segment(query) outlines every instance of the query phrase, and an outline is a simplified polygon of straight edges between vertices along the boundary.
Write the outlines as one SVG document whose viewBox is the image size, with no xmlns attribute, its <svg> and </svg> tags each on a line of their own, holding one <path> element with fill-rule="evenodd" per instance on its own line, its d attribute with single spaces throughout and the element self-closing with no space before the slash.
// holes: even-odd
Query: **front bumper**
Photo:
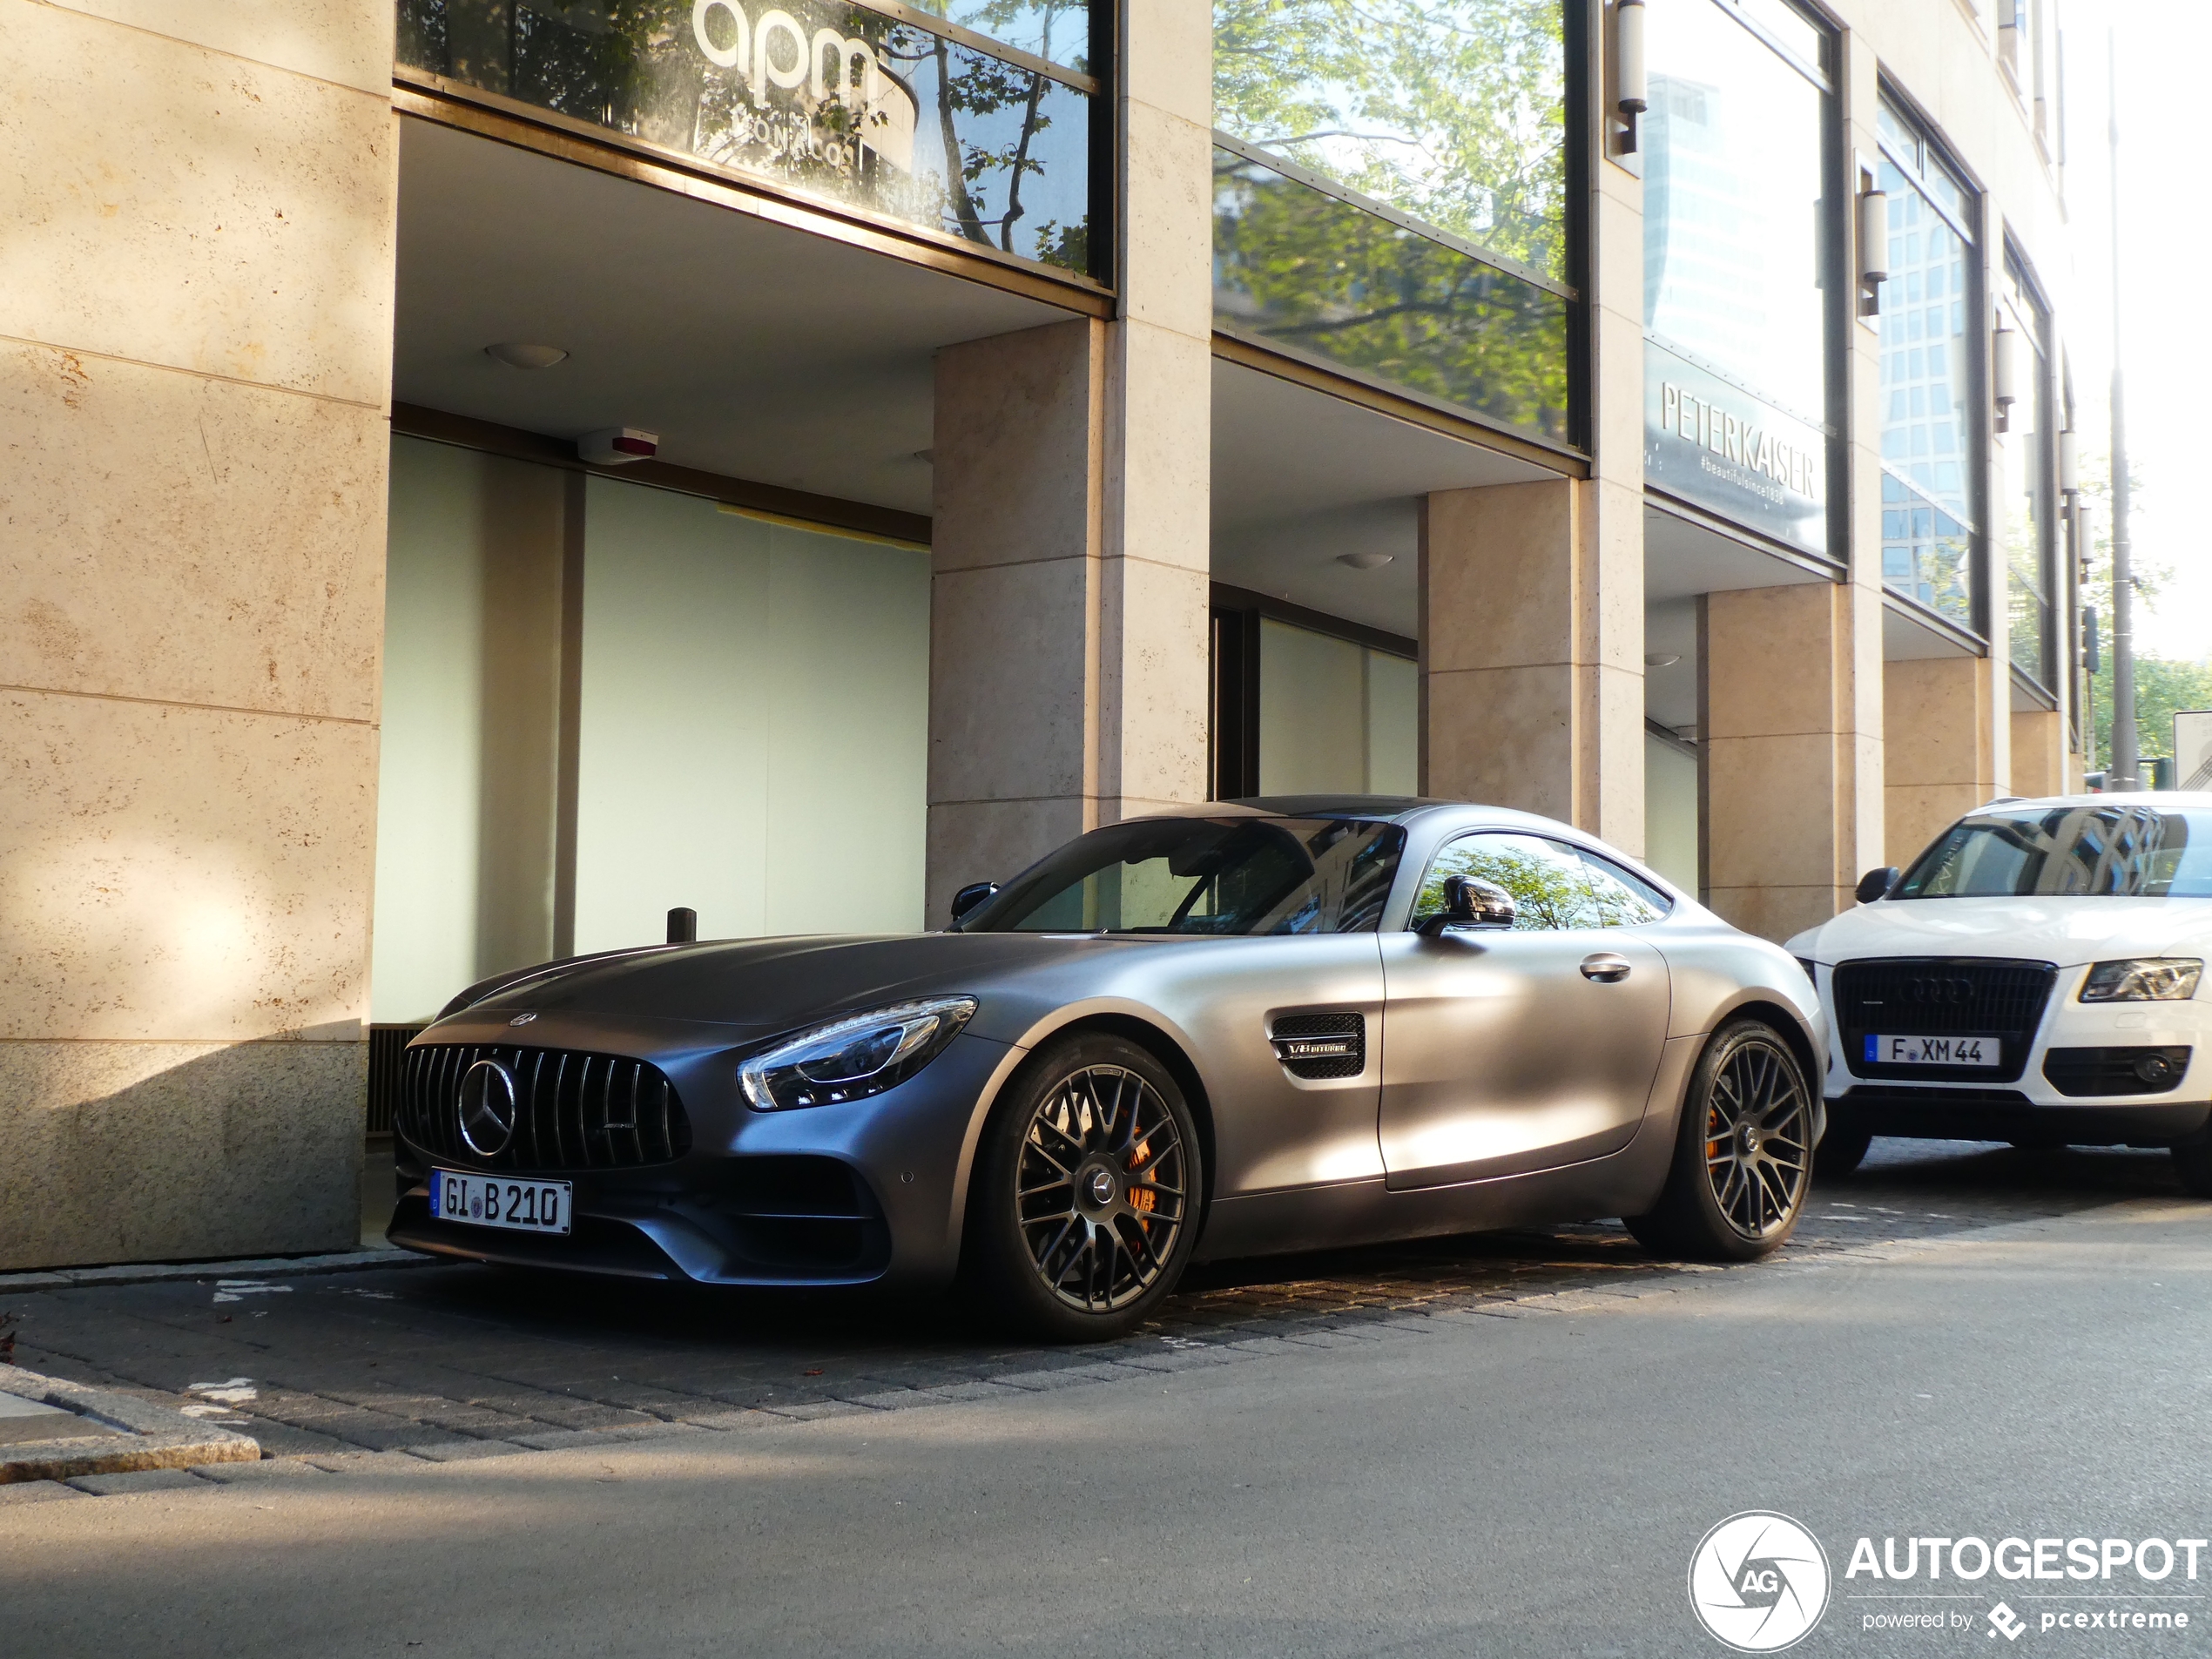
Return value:
<svg viewBox="0 0 2212 1659">
<path fill-rule="evenodd" d="M 941 1285 L 957 1270 L 966 1163 L 980 1109 L 1015 1055 L 1007 1045 L 964 1033 L 917 1076 L 878 1096 L 846 1104 L 767 1114 L 752 1109 L 735 1084 L 735 1049 L 724 1042 L 671 1043 L 667 1031 L 617 1030 L 597 1022 L 545 1020 L 529 1030 L 534 1043 L 550 1049 L 624 1055 L 652 1061 L 672 1082 L 690 1123 L 691 1150 L 671 1161 L 622 1169 L 496 1169 L 499 1176 L 571 1183 L 571 1233 L 565 1237 L 519 1232 L 431 1217 L 428 1183 L 433 1168 L 489 1172 L 487 1163 L 434 1153 L 395 1132 L 399 1202 L 387 1236 L 394 1244 L 433 1255 L 622 1277 L 746 1286 Z M 416 1040 L 424 1046 L 508 1039 L 508 1032 L 471 1028 L 462 1017 Z"/>
<path fill-rule="evenodd" d="M 1826 1089 L 1832 1118 L 1882 1135 L 1925 1138 L 2045 1141 L 2076 1144 L 2163 1145 L 2204 1130 L 2212 1114 L 2212 1007 L 2201 1001 L 2086 1005 L 2078 999 L 2089 967 L 2084 963 L 2059 969 L 2018 1078 L 1979 1079 L 1957 1074 L 1916 1078 L 1862 1076 L 1846 1049 L 1844 1031 L 1835 1008 L 1831 967 L 1818 968 L 1819 988 L 1831 1030 Z M 2155 1050 L 2185 1063 L 2164 1088 L 2129 1083 L 2125 1077 L 2127 1058 Z"/>
</svg>

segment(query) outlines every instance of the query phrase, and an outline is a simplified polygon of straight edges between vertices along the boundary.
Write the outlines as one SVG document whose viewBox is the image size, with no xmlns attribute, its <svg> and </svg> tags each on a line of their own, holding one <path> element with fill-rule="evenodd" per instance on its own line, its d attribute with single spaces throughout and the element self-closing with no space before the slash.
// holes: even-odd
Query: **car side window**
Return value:
<svg viewBox="0 0 2212 1659">
<path fill-rule="evenodd" d="M 1513 895 L 1517 907 L 1515 929 L 1530 931 L 1584 928 L 1605 926 L 1588 869 L 1574 849 L 1544 837 L 1502 832 L 1482 832 L 1461 837 L 1447 845 L 1434 858 L 1418 893 L 1410 921 L 1414 924 L 1445 909 L 1444 884 L 1449 876 L 1467 876 L 1494 883 Z"/>
<path fill-rule="evenodd" d="M 1588 871 L 1601 926 L 1634 926 L 1661 920 L 1671 912 L 1673 901 L 1662 891 L 1620 865 L 1585 849 L 1577 849 Z"/>
</svg>

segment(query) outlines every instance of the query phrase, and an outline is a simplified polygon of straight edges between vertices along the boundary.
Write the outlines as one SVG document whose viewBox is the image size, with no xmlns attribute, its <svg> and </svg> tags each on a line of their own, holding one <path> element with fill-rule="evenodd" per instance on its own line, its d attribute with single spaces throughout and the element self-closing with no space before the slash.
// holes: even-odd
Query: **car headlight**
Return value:
<svg viewBox="0 0 2212 1659">
<path fill-rule="evenodd" d="M 1817 987 L 1817 964 L 1813 959 L 1799 957 L 1794 959 L 1810 981 Z"/>
<path fill-rule="evenodd" d="M 2190 1000 L 2196 991 L 2203 964 L 2199 959 L 2166 958 L 2127 960 L 2096 963 L 2090 970 L 2079 997 L 2084 1002 Z"/>
<path fill-rule="evenodd" d="M 914 1076 L 949 1043 L 976 1011 L 975 998 L 953 995 L 901 1003 L 844 1017 L 793 1035 L 739 1064 L 738 1078 L 753 1108 L 763 1110 L 787 1109 L 850 1102 L 881 1093 Z"/>
</svg>

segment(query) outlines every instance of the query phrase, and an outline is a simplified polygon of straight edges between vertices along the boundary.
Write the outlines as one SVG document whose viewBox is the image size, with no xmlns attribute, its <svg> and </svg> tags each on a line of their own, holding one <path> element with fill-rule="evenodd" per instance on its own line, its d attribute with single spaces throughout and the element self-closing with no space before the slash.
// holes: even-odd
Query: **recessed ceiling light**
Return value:
<svg viewBox="0 0 2212 1659">
<path fill-rule="evenodd" d="M 1365 571 L 1379 569 L 1393 562 L 1394 555 L 1378 551 L 1359 551 L 1336 556 L 1336 562 L 1353 570 Z"/>
<path fill-rule="evenodd" d="M 1680 654 L 1657 653 L 1646 654 L 1643 659 L 1647 667 L 1658 668 L 1674 665 L 1682 660 Z"/>
<path fill-rule="evenodd" d="M 565 349 L 548 345 L 523 342 L 501 342 L 487 346 L 484 349 L 487 355 L 511 367 L 527 369 L 548 368 L 565 360 L 570 354 Z"/>
</svg>

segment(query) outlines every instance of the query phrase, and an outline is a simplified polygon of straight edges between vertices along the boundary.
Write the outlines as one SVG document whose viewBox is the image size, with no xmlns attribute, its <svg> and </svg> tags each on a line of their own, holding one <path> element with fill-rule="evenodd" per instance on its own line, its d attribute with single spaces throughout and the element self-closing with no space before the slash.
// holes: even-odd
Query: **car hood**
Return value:
<svg viewBox="0 0 2212 1659">
<path fill-rule="evenodd" d="M 2124 956 L 2200 953 L 2212 935 L 2212 900 L 2198 898 L 2015 897 L 1885 900 L 1857 907 L 1790 941 L 1791 953 L 1830 963 L 1871 956 L 1975 955 L 2046 961 L 2064 967 Z"/>
<path fill-rule="evenodd" d="M 891 936 L 812 936 L 709 942 L 653 948 L 549 965 L 510 977 L 453 1015 L 469 1019 L 517 1012 L 703 1022 L 727 1027 L 732 1038 L 771 1035 L 843 1013 L 930 995 L 981 991 L 1007 976 L 1095 954 L 1119 953 L 1156 943 L 1139 938 L 1008 934 L 934 934 Z"/>
</svg>

